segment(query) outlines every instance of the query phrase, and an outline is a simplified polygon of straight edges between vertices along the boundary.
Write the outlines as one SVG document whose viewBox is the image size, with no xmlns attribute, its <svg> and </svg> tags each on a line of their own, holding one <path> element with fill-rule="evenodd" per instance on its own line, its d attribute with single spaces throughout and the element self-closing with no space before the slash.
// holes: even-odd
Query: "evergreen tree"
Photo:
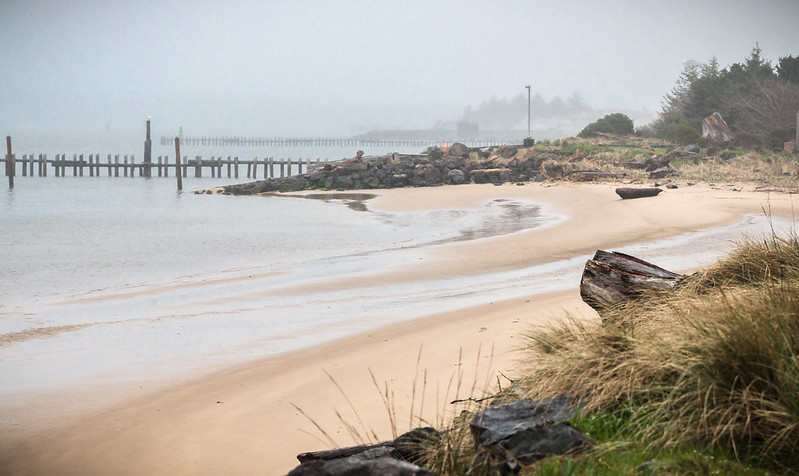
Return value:
<svg viewBox="0 0 799 476">
<path fill-rule="evenodd" d="M 776 68 L 777 74 L 779 78 L 788 82 L 799 85 L 799 56 L 794 58 L 792 54 L 789 56 L 780 58 Z"/>
</svg>

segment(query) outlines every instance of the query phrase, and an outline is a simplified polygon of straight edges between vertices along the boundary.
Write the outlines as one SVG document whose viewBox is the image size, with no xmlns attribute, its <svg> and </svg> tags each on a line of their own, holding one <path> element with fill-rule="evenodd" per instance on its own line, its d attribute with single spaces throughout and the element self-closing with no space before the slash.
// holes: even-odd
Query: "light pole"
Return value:
<svg viewBox="0 0 799 476">
<path fill-rule="evenodd" d="M 532 86 L 528 85 L 526 87 L 528 94 L 528 139 L 531 135 L 530 122 L 531 113 L 530 115 L 531 109 L 531 95 L 530 97 L 531 91 L 531 87 Z"/>
<path fill-rule="evenodd" d="M 532 140 L 531 133 L 531 86 L 527 84 L 526 88 L 528 93 L 528 136 L 524 139 L 523 144 L 524 147 L 533 147 L 535 142 L 533 138 Z"/>
</svg>

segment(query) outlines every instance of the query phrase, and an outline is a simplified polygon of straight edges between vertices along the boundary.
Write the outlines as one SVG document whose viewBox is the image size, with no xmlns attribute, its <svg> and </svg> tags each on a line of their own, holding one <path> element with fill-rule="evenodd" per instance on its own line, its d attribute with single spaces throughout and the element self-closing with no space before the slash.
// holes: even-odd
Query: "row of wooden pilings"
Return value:
<svg viewBox="0 0 799 476">
<path fill-rule="evenodd" d="M 25 154 L 21 161 L 17 159 L 13 163 L 22 165 L 21 176 L 48 176 L 48 165 L 52 166 L 55 177 L 66 177 L 69 169 L 74 177 L 82 177 L 86 174 L 91 177 L 101 176 L 101 170 L 106 169 L 107 177 L 133 177 L 137 175 L 141 177 L 168 177 L 171 168 L 175 174 L 176 163 L 169 163 L 169 156 L 159 156 L 156 162 L 142 162 L 136 163 L 134 155 L 107 155 L 104 163 L 99 154 L 89 154 L 87 158 L 82 154 L 73 154 L 70 160 L 66 154 L 56 154 L 55 159 L 48 159 L 47 154 Z M 307 171 L 312 167 L 327 163 L 328 159 L 301 158 L 296 160 L 281 158 L 266 157 L 262 159 L 241 160 L 237 157 L 212 157 L 208 160 L 198 156 L 189 161 L 187 156 L 182 156 L 181 163 L 182 177 L 187 177 L 192 169 L 194 177 L 199 178 L 204 177 L 204 169 L 209 169 L 210 178 L 222 178 L 225 171 L 228 178 L 239 178 L 240 166 L 246 166 L 246 178 L 259 178 L 259 169 L 263 178 L 290 177 L 295 170 L 297 174 L 303 174 L 303 165 Z M 6 175 L 13 173 L 7 165 Z"/>
</svg>

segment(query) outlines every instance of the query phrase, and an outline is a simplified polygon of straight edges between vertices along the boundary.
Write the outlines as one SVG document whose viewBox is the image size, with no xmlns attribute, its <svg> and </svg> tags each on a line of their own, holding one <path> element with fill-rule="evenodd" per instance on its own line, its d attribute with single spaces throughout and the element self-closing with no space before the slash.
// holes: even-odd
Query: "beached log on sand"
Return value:
<svg viewBox="0 0 799 476">
<path fill-rule="evenodd" d="M 649 197 L 656 196 L 663 190 L 657 187 L 645 188 L 634 188 L 622 187 L 616 189 L 615 192 L 623 199 L 629 199 Z"/>
<path fill-rule="evenodd" d="M 655 265 L 623 253 L 598 250 L 592 259 L 586 262 L 580 285 L 580 294 L 583 301 L 599 312 L 610 306 L 616 305 L 636 298 L 644 291 L 648 290 L 657 291 L 671 291 L 677 287 L 684 276 L 664 269 Z"/>
</svg>

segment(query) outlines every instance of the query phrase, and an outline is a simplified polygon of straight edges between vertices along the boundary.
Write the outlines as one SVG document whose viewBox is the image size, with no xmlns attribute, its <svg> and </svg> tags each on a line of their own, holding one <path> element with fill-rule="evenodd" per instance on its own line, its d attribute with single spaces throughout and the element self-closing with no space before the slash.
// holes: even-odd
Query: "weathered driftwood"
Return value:
<svg viewBox="0 0 799 476">
<path fill-rule="evenodd" d="M 636 188 L 623 187 L 615 189 L 615 192 L 623 199 L 632 199 L 637 198 L 650 197 L 658 195 L 662 190 L 662 189 L 656 187 L 642 188 Z"/>
<path fill-rule="evenodd" d="M 599 312 L 610 306 L 614 306 L 638 297 L 642 291 L 650 290 L 655 291 L 670 291 L 676 288 L 684 276 L 664 269 L 655 265 L 623 253 L 598 250 L 592 259 L 586 262 L 580 285 L 580 293 L 583 301 Z"/>
<path fill-rule="evenodd" d="M 567 174 L 567 176 L 570 180 L 579 181 L 590 181 L 596 179 L 618 179 L 626 177 L 626 173 L 622 172 L 612 172 L 592 170 L 576 170 L 578 171 L 573 171 Z"/>
</svg>

